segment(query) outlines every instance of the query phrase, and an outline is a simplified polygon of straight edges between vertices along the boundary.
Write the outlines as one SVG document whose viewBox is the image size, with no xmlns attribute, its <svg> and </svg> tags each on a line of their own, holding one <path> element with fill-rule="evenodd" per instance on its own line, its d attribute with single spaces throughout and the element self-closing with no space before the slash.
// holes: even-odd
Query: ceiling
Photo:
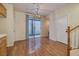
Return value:
<svg viewBox="0 0 79 59">
<path fill-rule="evenodd" d="M 61 8 L 65 6 L 67 4 L 63 3 L 15 3 L 14 6 L 15 10 L 22 11 L 23 12 L 35 14 L 35 10 L 36 10 L 38 4 L 39 10 L 39 14 L 42 15 L 47 15 L 54 11 L 55 10 L 59 8 Z"/>
</svg>

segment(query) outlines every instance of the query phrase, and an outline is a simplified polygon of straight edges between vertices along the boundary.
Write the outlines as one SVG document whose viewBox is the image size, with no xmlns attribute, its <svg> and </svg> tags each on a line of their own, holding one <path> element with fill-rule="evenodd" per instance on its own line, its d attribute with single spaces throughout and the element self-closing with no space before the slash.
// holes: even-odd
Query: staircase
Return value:
<svg viewBox="0 0 79 59">
<path fill-rule="evenodd" d="M 68 41 L 67 54 L 69 56 L 79 56 L 79 25 L 71 29 L 69 25 L 67 31 L 68 35 Z"/>
</svg>

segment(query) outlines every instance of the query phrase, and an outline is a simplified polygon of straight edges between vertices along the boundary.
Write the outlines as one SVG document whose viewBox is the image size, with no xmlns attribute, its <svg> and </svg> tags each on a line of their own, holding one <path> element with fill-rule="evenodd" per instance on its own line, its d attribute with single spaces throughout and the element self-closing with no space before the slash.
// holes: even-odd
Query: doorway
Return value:
<svg viewBox="0 0 79 59">
<path fill-rule="evenodd" d="M 41 22 L 40 19 L 35 19 L 31 16 L 29 16 L 28 21 L 28 31 L 29 43 L 29 53 L 32 53 L 39 48 L 40 48 L 40 41 L 41 37 L 40 39 L 41 35 L 41 28 L 40 30 L 41 26 Z"/>
<path fill-rule="evenodd" d="M 28 30 L 30 30 L 28 32 L 29 38 L 34 37 L 39 37 L 41 32 L 40 28 L 41 24 L 41 21 L 38 19 L 32 19 L 34 18 L 28 20 L 28 26 L 29 24 L 28 28 L 29 26 Z"/>
</svg>

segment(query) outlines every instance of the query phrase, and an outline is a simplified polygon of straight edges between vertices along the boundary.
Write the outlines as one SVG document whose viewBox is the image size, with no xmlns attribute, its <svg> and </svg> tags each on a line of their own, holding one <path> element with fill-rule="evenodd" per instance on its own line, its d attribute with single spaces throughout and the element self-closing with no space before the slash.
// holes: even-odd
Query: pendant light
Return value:
<svg viewBox="0 0 79 59">
<path fill-rule="evenodd" d="M 35 13 L 34 18 L 36 19 L 40 19 L 39 11 L 40 7 L 39 4 L 34 4 L 35 6 L 35 11 L 34 15 Z"/>
</svg>

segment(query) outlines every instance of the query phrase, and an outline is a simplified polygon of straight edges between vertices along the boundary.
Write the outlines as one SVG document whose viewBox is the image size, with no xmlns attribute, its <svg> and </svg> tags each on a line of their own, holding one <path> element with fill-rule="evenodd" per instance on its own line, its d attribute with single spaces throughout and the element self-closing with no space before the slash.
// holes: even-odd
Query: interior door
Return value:
<svg viewBox="0 0 79 59">
<path fill-rule="evenodd" d="M 57 41 L 64 43 L 68 44 L 67 43 L 67 35 L 66 31 L 67 27 L 67 17 L 63 17 L 61 18 L 56 20 L 56 24 L 57 32 Z"/>
</svg>

